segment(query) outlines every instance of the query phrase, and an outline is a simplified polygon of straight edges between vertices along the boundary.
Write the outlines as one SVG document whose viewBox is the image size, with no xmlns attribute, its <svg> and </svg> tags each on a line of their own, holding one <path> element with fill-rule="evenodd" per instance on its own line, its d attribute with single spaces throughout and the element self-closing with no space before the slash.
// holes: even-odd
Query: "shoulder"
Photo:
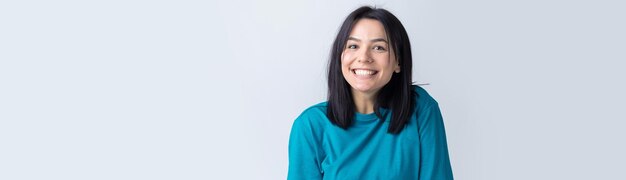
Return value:
<svg viewBox="0 0 626 180">
<path fill-rule="evenodd" d="M 414 86 L 414 90 L 417 94 L 416 106 L 414 112 L 413 117 L 417 123 L 421 127 L 430 124 L 440 124 L 443 122 L 441 113 L 438 102 L 423 88 L 418 86 Z"/>
<path fill-rule="evenodd" d="M 316 104 L 309 107 L 304 110 L 296 119 L 293 125 L 298 124 L 306 126 L 325 126 L 325 123 L 329 122 L 327 119 L 326 113 L 327 107 L 327 102 L 323 102 Z"/>
<path fill-rule="evenodd" d="M 317 104 L 316 104 L 309 107 L 304 110 L 300 115 L 301 116 L 316 116 L 323 115 L 325 116 L 327 108 L 327 102 L 322 102 Z"/>
<path fill-rule="evenodd" d="M 416 95 L 415 97 L 416 99 L 415 101 L 416 105 L 416 109 L 420 109 L 428 107 L 434 105 L 438 105 L 438 102 L 423 88 L 419 86 L 415 85 L 413 85 L 413 89 Z"/>
</svg>

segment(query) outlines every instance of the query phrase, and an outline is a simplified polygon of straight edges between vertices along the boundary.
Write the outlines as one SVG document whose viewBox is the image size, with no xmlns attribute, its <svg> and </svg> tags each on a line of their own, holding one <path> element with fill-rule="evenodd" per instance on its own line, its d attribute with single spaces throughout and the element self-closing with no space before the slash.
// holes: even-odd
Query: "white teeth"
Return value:
<svg viewBox="0 0 626 180">
<path fill-rule="evenodd" d="M 366 70 L 362 70 L 358 69 L 360 70 L 354 70 L 355 74 L 360 75 L 371 75 L 375 73 L 375 71 Z"/>
</svg>

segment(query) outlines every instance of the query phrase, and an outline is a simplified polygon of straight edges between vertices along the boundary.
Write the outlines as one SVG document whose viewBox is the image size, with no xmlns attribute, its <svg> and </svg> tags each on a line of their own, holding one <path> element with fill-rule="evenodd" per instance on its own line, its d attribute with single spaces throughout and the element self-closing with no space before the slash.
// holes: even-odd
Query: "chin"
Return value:
<svg viewBox="0 0 626 180">
<path fill-rule="evenodd" d="M 373 93 L 377 92 L 380 88 L 377 88 L 373 86 L 369 85 L 355 85 L 357 86 L 352 86 L 353 91 L 357 91 L 363 93 Z"/>
</svg>

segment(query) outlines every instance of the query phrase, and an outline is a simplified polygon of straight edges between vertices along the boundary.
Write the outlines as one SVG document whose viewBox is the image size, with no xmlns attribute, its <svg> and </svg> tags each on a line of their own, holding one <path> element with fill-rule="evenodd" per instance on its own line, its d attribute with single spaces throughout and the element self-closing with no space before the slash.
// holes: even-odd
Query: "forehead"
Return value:
<svg viewBox="0 0 626 180">
<path fill-rule="evenodd" d="M 386 33 L 383 25 L 377 20 L 364 18 L 357 21 L 351 31 L 350 34 L 351 37 L 356 37 L 360 39 L 367 39 L 382 38 L 386 39 Z"/>
</svg>

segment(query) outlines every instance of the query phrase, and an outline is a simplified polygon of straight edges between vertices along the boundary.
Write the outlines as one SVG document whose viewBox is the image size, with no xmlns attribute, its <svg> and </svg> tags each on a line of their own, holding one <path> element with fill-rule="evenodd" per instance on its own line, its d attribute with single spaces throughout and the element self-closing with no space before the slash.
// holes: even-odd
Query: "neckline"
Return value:
<svg viewBox="0 0 626 180">
<path fill-rule="evenodd" d="M 355 116 L 354 117 L 355 121 L 366 121 L 364 122 L 370 121 L 379 120 L 379 119 L 375 112 L 369 113 L 370 114 L 365 114 L 357 112 L 355 112 Z M 386 112 L 386 109 L 382 108 L 378 109 L 383 116 Z"/>
<path fill-rule="evenodd" d="M 365 114 L 357 112 L 355 112 L 355 120 L 360 121 L 369 121 L 378 119 L 378 118 L 375 113 L 376 112 L 368 113 L 370 114 Z"/>
</svg>

